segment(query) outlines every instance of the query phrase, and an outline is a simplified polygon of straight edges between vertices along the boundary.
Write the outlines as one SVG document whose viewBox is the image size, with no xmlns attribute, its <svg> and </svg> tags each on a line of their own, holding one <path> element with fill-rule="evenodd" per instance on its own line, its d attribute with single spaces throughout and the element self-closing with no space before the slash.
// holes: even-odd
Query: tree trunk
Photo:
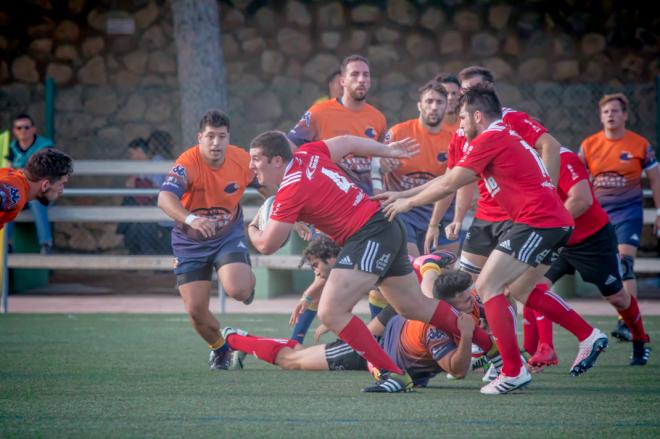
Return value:
<svg viewBox="0 0 660 439">
<path fill-rule="evenodd" d="M 199 129 L 199 121 L 208 110 L 213 109 L 227 110 L 224 62 L 221 40 L 218 0 L 171 0 L 176 43 L 181 105 L 182 135 L 183 144 L 190 146 L 197 143 L 196 136 Z"/>
</svg>

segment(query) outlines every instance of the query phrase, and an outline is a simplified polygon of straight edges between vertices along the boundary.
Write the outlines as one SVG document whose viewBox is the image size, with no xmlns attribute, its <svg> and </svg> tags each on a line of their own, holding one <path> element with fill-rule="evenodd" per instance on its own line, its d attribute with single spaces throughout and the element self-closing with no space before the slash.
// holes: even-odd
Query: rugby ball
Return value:
<svg viewBox="0 0 660 439">
<path fill-rule="evenodd" d="M 257 215 L 257 227 L 260 231 L 264 231 L 269 220 L 273 207 L 275 196 L 270 196 L 263 203 L 258 210 Z M 280 247 L 280 248 L 287 244 L 290 238 L 291 234 L 290 233 Z"/>
<path fill-rule="evenodd" d="M 274 196 L 270 196 L 263 203 L 258 210 L 257 215 L 257 226 L 259 230 L 264 231 L 271 214 L 275 198 Z"/>
</svg>

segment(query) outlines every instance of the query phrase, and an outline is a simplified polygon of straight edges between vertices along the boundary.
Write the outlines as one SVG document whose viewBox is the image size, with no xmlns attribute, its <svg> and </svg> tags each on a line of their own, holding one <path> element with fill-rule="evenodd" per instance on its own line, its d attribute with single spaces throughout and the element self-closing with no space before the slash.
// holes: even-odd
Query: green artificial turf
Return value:
<svg viewBox="0 0 660 439">
<path fill-rule="evenodd" d="M 88 438 L 93 437 L 322 437 L 529 437 L 660 437 L 660 352 L 652 353 L 649 366 L 632 368 L 627 365 L 631 345 L 613 341 L 595 368 L 577 379 L 567 373 L 576 351 L 576 342 L 563 330 L 555 329 L 560 365 L 536 376 L 527 390 L 506 396 L 480 396 L 481 376 L 473 373 L 464 381 L 449 381 L 443 376 L 436 377 L 429 388 L 406 394 L 382 395 L 361 393 L 360 388 L 372 381 L 366 372 L 287 372 L 249 357 L 243 371 L 209 371 L 206 365 L 208 350 L 184 315 L 0 315 L 0 437 Z M 287 315 L 232 315 L 222 317 L 221 324 L 241 327 L 257 335 L 282 337 L 290 334 Z M 660 318 L 645 318 L 652 339 L 659 339 Z M 589 319 L 606 331 L 615 323 L 610 318 Z"/>
</svg>

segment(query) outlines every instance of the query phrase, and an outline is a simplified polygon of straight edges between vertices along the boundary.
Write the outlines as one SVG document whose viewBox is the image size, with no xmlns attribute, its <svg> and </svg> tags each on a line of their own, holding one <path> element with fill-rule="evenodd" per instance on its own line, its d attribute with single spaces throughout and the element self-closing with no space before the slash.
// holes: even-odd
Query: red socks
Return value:
<svg viewBox="0 0 660 439">
<path fill-rule="evenodd" d="M 552 321 L 540 314 L 530 308 L 526 304 L 523 308 L 523 331 L 524 329 L 523 347 L 530 355 L 534 355 L 540 343 L 545 343 L 554 349 L 553 336 Z"/>
<path fill-rule="evenodd" d="M 274 364 L 278 353 L 282 349 L 286 347 L 293 348 L 298 342 L 294 340 L 285 339 L 263 338 L 247 335 L 232 334 L 227 337 L 226 341 L 231 349 L 254 355 L 258 359 Z"/>
<path fill-rule="evenodd" d="M 539 334 L 536 321 L 536 313 L 532 309 L 527 306 L 523 306 L 523 347 L 528 354 L 534 355 L 537 349 L 539 338 Z"/>
<path fill-rule="evenodd" d="M 587 338 L 594 329 L 560 297 L 548 289 L 546 285 L 542 284 L 538 284 L 530 294 L 525 305 L 554 322 L 558 324 L 576 336 L 580 342 Z"/>
<path fill-rule="evenodd" d="M 429 323 L 449 335 L 456 337 L 460 337 L 460 332 L 457 325 L 457 319 L 458 311 L 446 302 L 442 300 L 440 300 Z M 486 331 L 482 328 L 475 325 L 472 341 L 485 352 L 489 352 L 493 344 L 492 340 Z"/>
<path fill-rule="evenodd" d="M 484 308 L 489 326 L 494 337 L 501 356 L 503 361 L 502 373 L 510 377 L 514 377 L 519 375 L 522 364 L 521 357 L 516 337 L 515 330 L 514 317 L 509 309 L 509 303 L 503 294 L 499 294 L 484 303 Z"/>
<path fill-rule="evenodd" d="M 645 331 L 643 324 L 641 315 L 636 298 L 631 295 L 631 301 L 628 308 L 618 312 L 630 330 L 632 335 L 633 340 L 641 340 L 645 342 L 649 342 L 649 338 Z"/>
<path fill-rule="evenodd" d="M 350 345 L 360 355 L 377 368 L 400 374 L 404 373 L 378 344 L 364 323 L 357 317 L 354 316 L 338 335 L 344 341 Z"/>
</svg>

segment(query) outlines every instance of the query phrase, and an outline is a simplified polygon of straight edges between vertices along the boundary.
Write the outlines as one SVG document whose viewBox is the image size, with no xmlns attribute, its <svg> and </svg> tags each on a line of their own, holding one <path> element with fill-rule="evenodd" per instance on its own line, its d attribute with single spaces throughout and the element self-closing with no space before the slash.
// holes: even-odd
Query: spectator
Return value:
<svg viewBox="0 0 660 439">
<path fill-rule="evenodd" d="M 10 167 L 17 169 L 24 169 L 30 157 L 36 152 L 45 148 L 54 148 L 53 141 L 42 136 L 36 135 L 36 129 L 32 117 L 27 114 L 20 114 L 14 118 L 12 130 L 15 138 L 10 144 L 7 159 L 10 163 Z M 32 213 L 37 231 L 38 242 L 41 248 L 41 254 L 47 254 L 51 252 L 53 243 L 51 227 L 50 226 L 47 207 L 43 205 L 37 200 L 30 200 L 28 205 Z M 13 223 L 8 226 L 8 235 L 11 236 L 13 229 Z"/>
<path fill-rule="evenodd" d="M 157 223 L 120 223 L 117 227 L 117 233 L 124 235 L 124 243 L 130 254 L 169 254 L 171 226 L 167 227 Z M 152 160 L 149 144 L 144 138 L 136 138 L 128 144 L 128 153 L 131 160 L 145 161 Z M 143 189 L 158 188 L 163 177 L 155 175 L 130 176 L 125 185 L 130 188 Z M 136 195 L 124 197 L 122 201 L 122 206 L 156 206 L 156 195 Z"/>
</svg>

